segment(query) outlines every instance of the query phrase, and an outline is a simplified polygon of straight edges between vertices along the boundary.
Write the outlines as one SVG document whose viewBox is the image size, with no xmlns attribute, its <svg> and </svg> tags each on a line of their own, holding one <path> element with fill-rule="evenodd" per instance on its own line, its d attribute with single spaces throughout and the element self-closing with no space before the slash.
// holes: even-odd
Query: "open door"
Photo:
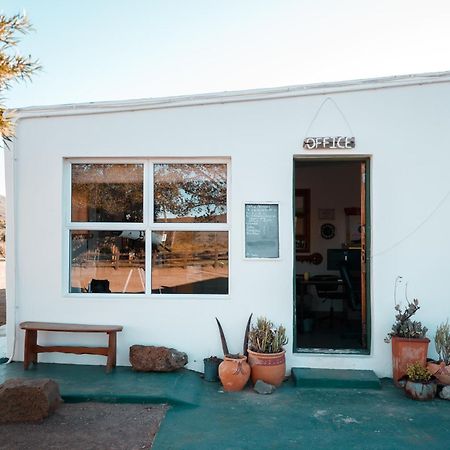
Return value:
<svg viewBox="0 0 450 450">
<path fill-rule="evenodd" d="M 367 282 L 366 278 L 367 274 L 366 261 L 366 177 L 366 162 L 364 161 L 360 163 L 361 173 L 361 187 L 360 189 L 361 193 L 360 197 L 361 211 L 361 243 L 361 339 L 363 347 L 367 348 Z"/>
<path fill-rule="evenodd" d="M 295 160 L 294 220 L 295 244 L 295 324 L 296 350 L 302 352 L 316 351 L 320 352 L 367 353 L 369 345 L 368 306 L 369 273 L 367 264 L 368 240 L 368 160 L 344 159 L 333 160 L 313 159 Z"/>
</svg>

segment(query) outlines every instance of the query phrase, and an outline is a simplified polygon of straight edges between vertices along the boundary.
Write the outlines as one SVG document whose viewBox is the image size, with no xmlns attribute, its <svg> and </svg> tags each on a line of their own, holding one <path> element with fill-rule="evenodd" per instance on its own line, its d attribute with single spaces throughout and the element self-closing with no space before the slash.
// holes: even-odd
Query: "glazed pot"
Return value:
<svg viewBox="0 0 450 450">
<path fill-rule="evenodd" d="M 444 362 L 435 362 L 431 361 L 427 363 L 427 368 L 432 375 L 436 378 L 438 383 L 445 385 L 450 385 L 450 365 L 446 366 Z"/>
<path fill-rule="evenodd" d="M 392 355 L 393 377 L 394 384 L 398 387 L 401 387 L 399 380 L 406 375 L 407 367 L 415 362 L 418 362 L 424 366 L 426 366 L 427 355 L 428 351 L 429 339 L 425 338 L 420 339 L 404 338 L 394 336 L 391 340 L 392 344 Z"/>
<path fill-rule="evenodd" d="M 414 400 L 425 401 L 431 400 L 436 396 L 437 388 L 437 384 L 435 379 L 427 383 L 415 382 L 407 379 L 405 386 L 405 392 L 408 397 Z"/>
<path fill-rule="evenodd" d="M 219 366 L 219 377 L 225 391 L 231 392 L 242 390 L 247 383 L 250 376 L 250 367 L 247 361 L 247 357 L 243 356 L 239 358 L 233 358 L 225 356 L 223 362 Z"/>
<path fill-rule="evenodd" d="M 248 359 L 251 369 L 251 374 L 252 382 L 255 384 L 258 379 L 278 387 L 284 381 L 286 369 L 285 353 L 284 349 L 282 352 L 272 354 L 260 353 L 248 350 Z"/>
</svg>

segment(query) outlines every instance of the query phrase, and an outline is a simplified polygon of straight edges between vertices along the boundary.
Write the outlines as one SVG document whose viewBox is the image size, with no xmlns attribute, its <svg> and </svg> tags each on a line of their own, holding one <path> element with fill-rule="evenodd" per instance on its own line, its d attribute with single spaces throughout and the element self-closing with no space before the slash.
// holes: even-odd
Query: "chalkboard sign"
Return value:
<svg viewBox="0 0 450 450">
<path fill-rule="evenodd" d="M 279 225 L 278 204 L 245 204 L 245 258 L 279 258 Z"/>
</svg>

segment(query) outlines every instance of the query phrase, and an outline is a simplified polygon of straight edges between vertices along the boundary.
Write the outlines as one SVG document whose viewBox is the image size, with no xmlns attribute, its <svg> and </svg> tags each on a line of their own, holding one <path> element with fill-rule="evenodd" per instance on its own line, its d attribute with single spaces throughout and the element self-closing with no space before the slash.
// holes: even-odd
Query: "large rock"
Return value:
<svg viewBox="0 0 450 450">
<path fill-rule="evenodd" d="M 50 379 L 29 379 L 17 378 L 8 380 L 0 385 L 0 423 L 37 421 L 41 421 L 54 411 L 59 406 L 62 401 L 59 391 L 59 387 L 57 383 Z"/>
<path fill-rule="evenodd" d="M 276 389 L 276 387 L 261 380 L 257 380 L 254 386 L 254 390 L 258 393 L 263 395 L 272 394 Z"/>
<path fill-rule="evenodd" d="M 186 365 L 188 361 L 186 353 L 175 350 L 177 349 L 154 346 L 132 345 L 130 348 L 129 360 L 134 370 L 148 372 L 152 371 L 159 372 L 168 372 L 176 370 Z"/>
</svg>

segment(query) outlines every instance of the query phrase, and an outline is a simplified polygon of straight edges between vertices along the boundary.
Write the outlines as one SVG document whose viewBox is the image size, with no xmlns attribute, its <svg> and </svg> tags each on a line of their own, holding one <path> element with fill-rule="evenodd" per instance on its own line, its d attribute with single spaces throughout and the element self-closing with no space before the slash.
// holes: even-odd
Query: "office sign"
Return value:
<svg viewBox="0 0 450 450">
<path fill-rule="evenodd" d="M 245 206 L 245 258 L 279 258 L 279 215 L 278 204 L 274 203 L 247 203 Z"/>
<path fill-rule="evenodd" d="M 337 149 L 338 150 L 351 149 L 355 148 L 355 137 L 334 136 L 336 137 L 308 137 L 304 139 L 303 144 L 303 148 L 307 150 Z"/>
</svg>

